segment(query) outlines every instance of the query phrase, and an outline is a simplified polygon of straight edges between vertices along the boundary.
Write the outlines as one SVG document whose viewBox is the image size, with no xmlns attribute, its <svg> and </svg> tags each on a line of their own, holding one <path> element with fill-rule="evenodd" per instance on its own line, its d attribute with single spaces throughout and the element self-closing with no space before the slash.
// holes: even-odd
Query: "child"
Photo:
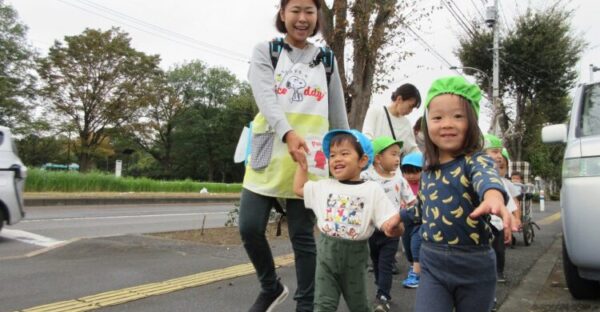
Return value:
<svg viewBox="0 0 600 312">
<path fill-rule="evenodd" d="M 402 237 L 402 241 L 407 259 L 411 265 L 406 279 L 402 283 L 405 288 L 417 288 L 419 284 L 421 270 L 419 260 L 419 254 L 421 245 L 420 226 L 420 219 L 415 219 L 415 208 L 410 206 L 401 210 L 401 217 L 405 227 L 405 231 Z M 418 195 L 421 174 L 423 163 L 423 156 L 421 152 L 415 152 L 405 156 L 402 160 L 401 167 L 402 174 L 407 181 L 413 193 Z"/>
<path fill-rule="evenodd" d="M 387 197 L 379 185 L 375 182 L 362 180 L 360 174 L 373 160 L 373 150 L 368 138 L 356 130 L 332 130 L 325 135 L 322 145 L 325 156 L 329 159 L 329 169 L 334 178 L 317 181 L 308 181 L 306 169 L 298 165 L 294 179 L 294 190 L 297 195 L 304 198 L 305 206 L 315 212 L 320 233 L 317 243 L 317 264 L 315 280 L 315 311 L 337 311 L 340 294 L 343 295 L 350 311 L 372 311 L 367 299 L 366 278 L 366 268 L 368 256 L 368 239 L 376 228 L 382 230 L 387 236 L 398 237 L 403 233 L 398 210 Z"/>
<path fill-rule="evenodd" d="M 388 198 L 391 200 L 396 210 L 399 212 L 401 207 L 407 204 L 413 206 L 417 199 L 410 189 L 407 182 L 398 170 L 399 166 L 402 143 L 388 136 L 381 136 L 372 141 L 375 157 L 373 164 L 368 170 L 362 172 L 361 177 L 366 180 L 374 181 L 380 184 Z M 389 300 L 391 300 L 392 272 L 399 243 L 399 238 L 392 238 L 388 237 L 381 231 L 376 230 L 369 239 L 369 247 L 377 289 L 374 312 L 386 312 L 390 310 Z"/>
<path fill-rule="evenodd" d="M 504 229 L 502 220 L 496 216 L 491 217 L 492 230 L 494 238 L 492 246 L 496 255 L 497 282 L 502 283 L 507 282 L 504 274 L 505 258 L 505 248 L 503 240 L 504 232 L 506 231 L 510 232 L 510 229 Z M 489 156 L 495 161 L 495 166 L 498 171 L 498 174 L 501 174 L 501 168 L 503 161 L 502 150 L 503 148 L 501 139 L 491 134 L 487 134 L 483 137 L 485 138 L 484 151 Z M 517 209 L 514 200 L 510 197 L 506 206 L 509 212 L 514 213 Z M 506 190 L 508 190 L 507 186 L 502 178 L 503 184 Z"/>
<path fill-rule="evenodd" d="M 314 217 L 312 211 L 304 209 L 304 202 L 293 193 L 292 181 L 297 164 L 310 169 L 312 179 L 329 176 L 319 147 L 323 136 L 330 129 L 349 128 L 348 124 L 343 91 L 337 64 L 329 58 L 331 66 L 326 66 L 319 55 L 326 54 L 309 39 L 319 33 L 322 19 L 321 0 L 279 0 L 279 9 L 275 17 L 275 28 L 285 37 L 268 42 L 261 42 L 255 46 L 250 61 L 248 79 L 259 112 L 252 122 L 251 154 L 247 162 L 241 195 L 239 213 L 239 231 L 245 250 L 255 269 L 260 285 L 260 292 L 249 311 L 255 312 L 271 311 L 288 297 L 288 288 L 280 281 L 276 271 L 270 246 L 265 233 L 272 207 L 285 206 L 288 224 L 289 236 L 295 256 L 296 278 L 296 290 L 293 297 L 296 302 L 296 311 L 308 312 L 313 311 L 316 258 L 316 247 L 314 235 Z"/>
<path fill-rule="evenodd" d="M 505 206 L 507 196 L 490 158 L 480 151 L 482 147 L 482 135 L 478 125 L 479 103 L 481 96 L 480 88 L 459 76 L 439 78 L 430 86 L 425 104 L 425 120 L 423 127 L 425 142 L 425 164 L 421 179 L 417 212 L 422 219 L 421 231 L 423 240 L 420 253 L 421 277 L 416 296 L 415 312 L 468 311 L 488 311 L 492 308 L 496 284 L 495 255 L 490 246 L 492 238 L 491 229 L 487 224 L 488 214 L 493 213 L 501 216 L 506 227 L 510 227 L 510 218 Z M 509 241 L 511 235 L 505 236 L 505 241 Z"/>
</svg>

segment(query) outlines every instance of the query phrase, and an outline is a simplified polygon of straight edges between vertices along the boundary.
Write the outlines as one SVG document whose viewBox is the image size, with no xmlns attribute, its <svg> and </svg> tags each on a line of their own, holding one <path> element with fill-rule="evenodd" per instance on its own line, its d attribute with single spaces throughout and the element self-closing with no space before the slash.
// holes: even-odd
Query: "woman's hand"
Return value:
<svg viewBox="0 0 600 312">
<path fill-rule="evenodd" d="M 308 169 L 307 165 L 306 154 L 309 153 L 309 149 L 304 139 L 293 130 L 290 130 L 285 134 L 284 139 L 287 145 L 289 154 L 295 162 L 297 162 L 302 170 L 306 170 Z"/>
</svg>

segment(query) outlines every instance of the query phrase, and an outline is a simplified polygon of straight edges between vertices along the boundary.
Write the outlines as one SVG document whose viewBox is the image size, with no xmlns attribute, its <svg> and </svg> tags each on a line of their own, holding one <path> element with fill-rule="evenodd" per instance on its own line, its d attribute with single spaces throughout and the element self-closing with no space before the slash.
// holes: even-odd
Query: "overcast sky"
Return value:
<svg viewBox="0 0 600 312">
<path fill-rule="evenodd" d="M 149 54 L 159 54 L 162 60 L 161 66 L 166 69 L 189 60 L 200 59 L 212 66 L 219 66 L 227 68 L 242 80 L 246 80 L 247 61 L 255 44 L 260 41 L 268 40 L 278 35 L 273 26 L 274 17 L 277 11 L 277 0 L 47 0 L 4 0 L 17 10 L 21 21 L 29 28 L 28 35 L 29 41 L 41 54 L 45 54 L 55 40 L 61 40 L 67 35 L 79 35 L 85 28 L 108 29 L 115 25 L 130 34 L 134 48 Z M 421 42 L 413 38 L 408 39 L 406 48 L 415 52 L 415 56 L 401 63 L 388 90 L 373 96 L 373 105 L 388 104 L 391 91 L 401 84 L 408 82 L 415 84 L 425 94 L 431 82 L 437 77 L 456 73 L 448 69 L 448 63 L 460 65 L 453 53 L 458 45 L 457 35 L 463 32 L 446 7 L 442 6 L 429 21 L 424 21 L 418 34 L 442 57 L 437 57 L 425 48 Z M 600 28 L 597 20 L 600 15 L 600 0 L 575 0 L 570 2 L 568 7 L 574 9 L 573 29 L 590 44 L 578 66 L 581 81 L 589 81 L 589 63 L 600 65 Z M 525 11 L 527 7 L 542 8 L 552 1 L 542 0 L 500 0 L 500 21 L 504 28 L 511 27 L 514 16 Z M 478 17 L 485 12 L 484 0 L 453 0 L 461 12 L 470 17 Z M 422 0 L 418 6 L 442 5 L 440 0 Z M 484 117 L 481 122 L 482 129 L 487 130 L 488 119 Z M 413 121 L 420 112 L 415 112 L 410 117 Z"/>
</svg>

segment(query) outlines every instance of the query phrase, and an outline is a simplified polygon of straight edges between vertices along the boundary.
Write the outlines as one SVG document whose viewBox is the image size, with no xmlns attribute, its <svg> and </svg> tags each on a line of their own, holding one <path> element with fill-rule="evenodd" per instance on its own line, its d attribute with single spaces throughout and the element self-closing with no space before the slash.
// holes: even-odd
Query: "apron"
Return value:
<svg viewBox="0 0 600 312">
<path fill-rule="evenodd" d="M 329 130 L 328 111 L 328 88 L 324 65 L 320 62 L 316 67 L 303 63 L 294 63 L 290 60 L 287 51 L 283 49 L 274 72 L 274 78 L 275 82 L 274 91 L 277 95 L 277 103 L 283 110 L 288 122 L 294 131 L 305 140 L 310 152 L 306 155 L 309 169 L 309 179 L 313 180 L 328 177 L 329 170 L 327 160 L 321 148 L 321 143 L 324 135 Z M 287 145 L 282 142 L 262 114 L 258 113 L 252 123 L 252 151 L 247 165 L 243 183 L 243 187 L 253 192 L 267 196 L 281 198 L 298 198 L 293 191 L 293 180 L 297 165 L 289 155 Z"/>
</svg>

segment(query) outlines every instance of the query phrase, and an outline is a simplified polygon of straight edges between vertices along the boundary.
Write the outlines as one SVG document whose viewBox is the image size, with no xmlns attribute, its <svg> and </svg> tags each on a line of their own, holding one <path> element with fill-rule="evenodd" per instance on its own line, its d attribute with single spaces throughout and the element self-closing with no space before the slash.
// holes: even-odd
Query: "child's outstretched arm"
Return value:
<svg viewBox="0 0 600 312">
<path fill-rule="evenodd" d="M 482 203 L 468 216 L 472 219 L 475 219 L 485 214 L 493 214 L 498 216 L 502 218 L 505 229 L 512 229 L 512 219 L 511 215 L 506 208 L 504 204 L 504 199 L 503 194 L 499 191 L 495 189 L 488 189 L 484 194 Z M 512 239 L 512 231 L 506 230 L 508 231 L 504 231 L 504 242 L 509 243 Z"/>
<path fill-rule="evenodd" d="M 296 169 L 293 185 L 293 190 L 296 195 L 303 198 L 304 196 L 304 186 L 308 180 L 308 169 L 299 164 Z"/>
</svg>

